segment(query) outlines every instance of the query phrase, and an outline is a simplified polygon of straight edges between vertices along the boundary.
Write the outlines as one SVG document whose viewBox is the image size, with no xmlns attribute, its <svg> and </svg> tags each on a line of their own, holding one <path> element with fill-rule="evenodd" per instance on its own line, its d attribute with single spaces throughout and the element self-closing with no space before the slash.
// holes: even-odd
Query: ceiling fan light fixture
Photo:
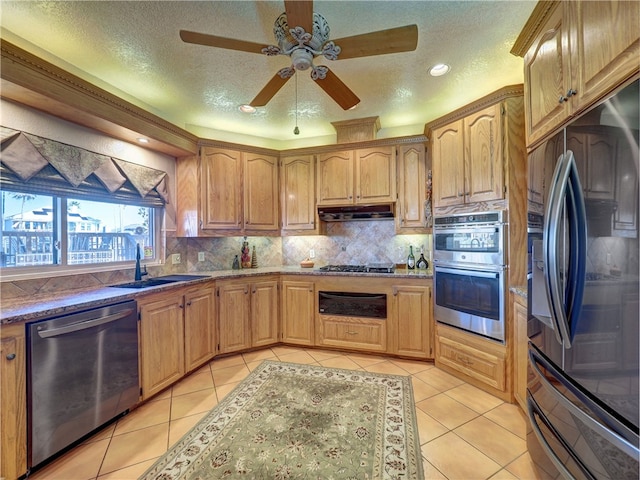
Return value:
<svg viewBox="0 0 640 480">
<path fill-rule="evenodd" d="M 238 107 L 241 112 L 244 113 L 254 113 L 256 112 L 256 108 L 248 104 L 243 104 Z"/>
<path fill-rule="evenodd" d="M 447 74 L 450 70 L 450 66 L 446 64 L 442 63 L 434 65 L 429 69 L 429 74 L 434 77 L 441 76 Z"/>
</svg>

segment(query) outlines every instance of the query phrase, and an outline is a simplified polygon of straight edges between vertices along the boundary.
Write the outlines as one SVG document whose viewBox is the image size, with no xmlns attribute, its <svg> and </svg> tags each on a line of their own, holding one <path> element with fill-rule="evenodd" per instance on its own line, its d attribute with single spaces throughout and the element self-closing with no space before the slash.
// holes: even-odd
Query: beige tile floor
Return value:
<svg viewBox="0 0 640 480">
<path fill-rule="evenodd" d="M 435 367 L 432 363 L 394 359 L 376 356 L 280 346 L 263 350 L 214 360 L 153 399 L 99 432 L 83 443 L 30 476 L 30 480 L 135 480 L 192 427 L 263 360 L 267 359 L 403 375 L 411 375 L 414 393 L 425 475 L 426 479 L 489 479 L 496 480 L 537 478 L 533 472 L 525 441 L 525 417 L 517 406 L 505 402 Z"/>
</svg>

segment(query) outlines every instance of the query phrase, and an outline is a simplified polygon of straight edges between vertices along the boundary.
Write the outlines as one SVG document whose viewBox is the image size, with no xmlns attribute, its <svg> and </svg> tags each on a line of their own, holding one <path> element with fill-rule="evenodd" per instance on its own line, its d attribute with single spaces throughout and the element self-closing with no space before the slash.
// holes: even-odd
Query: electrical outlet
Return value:
<svg viewBox="0 0 640 480">
<path fill-rule="evenodd" d="M 172 254 L 172 264 L 180 264 L 181 262 L 181 255 L 179 254 Z"/>
<path fill-rule="evenodd" d="M 314 249 L 310 249 L 309 252 L 309 258 L 311 259 L 315 258 L 315 251 Z"/>
<path fill-rule="evenodd" d="M 198 252 L 198 261 L 201 262 L 205 261 L 205 252 Z"/>
</svg>

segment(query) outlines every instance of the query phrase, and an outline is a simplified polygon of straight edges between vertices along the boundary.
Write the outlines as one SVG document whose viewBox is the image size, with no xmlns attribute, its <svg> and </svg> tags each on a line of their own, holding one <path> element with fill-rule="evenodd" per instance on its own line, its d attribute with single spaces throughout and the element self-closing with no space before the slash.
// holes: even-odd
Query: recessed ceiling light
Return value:
<svg viewBox="0 0 640 480">
<path fill-rule="evenodd" d="M 239 106 L 239 110 L 244 113 L 252 113 L 256 112 L 256 108 L 252 106 L 247 104 L 244 104 Z"/>
<path fill-rule="evenodd" d="M 450 71 L 450 66 L 445 64 L 437 64 L 433 66 L 429 69 L 429 74 L 433 76 L 440 76 L 444 75 Z"/>
<path fill-rule="evenodd" d="M 137 138 L 137 140 L 139 143 L 145 143 L 145 144 L 149 143 L 149 140 L 146 138 L 141 137 Z"/>
</svg>

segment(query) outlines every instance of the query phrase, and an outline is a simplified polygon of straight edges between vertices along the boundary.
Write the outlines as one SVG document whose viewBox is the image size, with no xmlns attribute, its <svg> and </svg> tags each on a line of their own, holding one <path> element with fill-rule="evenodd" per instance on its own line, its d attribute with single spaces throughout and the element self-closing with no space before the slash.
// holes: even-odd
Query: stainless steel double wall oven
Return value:
<svg viewBox="0 0 640 480">
<path fill-rule="evenodd" d="M 481 213 L 464 214 L 436 217 L 434 221 L 434 286 L 435 296 L 434 313 L 436 321 L 456 327 L 501 342 L 505 342 L 505 302 L 507 277 L 506 272 L 506 211 L 493 211 Z"/>
</svg>

